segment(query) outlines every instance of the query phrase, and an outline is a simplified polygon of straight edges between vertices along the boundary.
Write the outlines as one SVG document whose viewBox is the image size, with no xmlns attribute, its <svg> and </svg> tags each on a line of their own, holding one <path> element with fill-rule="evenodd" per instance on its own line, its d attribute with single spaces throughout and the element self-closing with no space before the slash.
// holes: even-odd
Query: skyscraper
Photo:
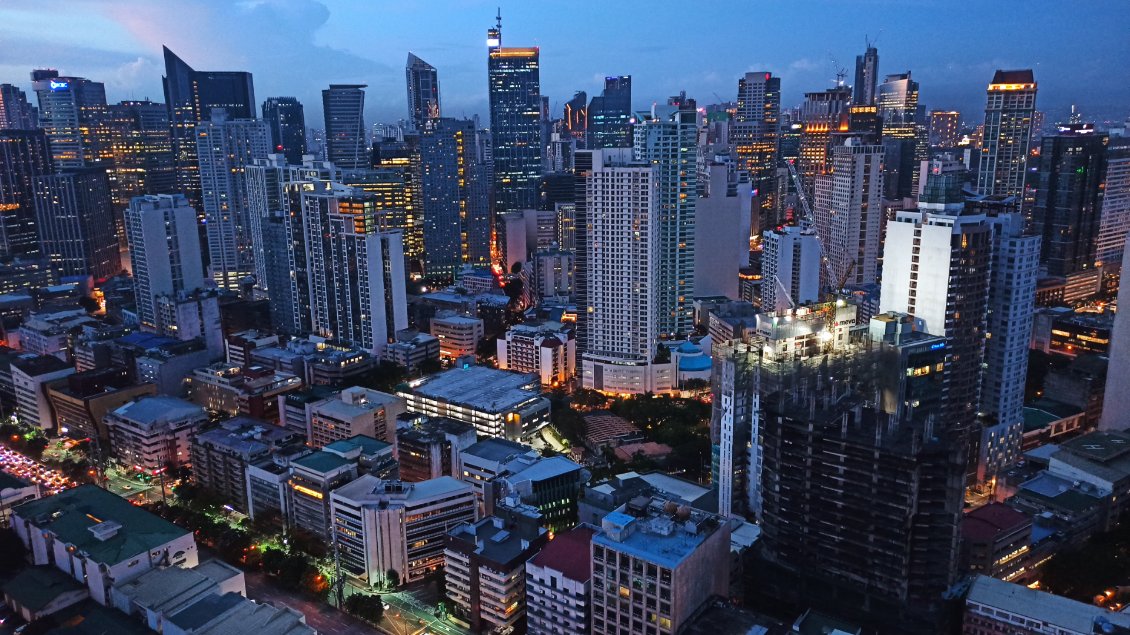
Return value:
<svg viewBox="0 0 1130 635">
<path fill-rule="evenodd" d="M 806 93 L 800 114 L 800 121 L 802 125 L 797 166 L 805 192 L 811 204 L 814 192 L 816 177 L 829 171 L 830 167 L 830 153 L 833 132 L 847 131 L 846 122 L 841 122 L 849 107 L 852 96 L 852 90 L 844 85 L 822 91 Z"/>
<path fill-rule="evenodd" d="M 378 205 L 382 212 L 382 227 L 403 229 L 404 251 L 410 275 L 421 275 L 424 270 L 424 218 L 422 204 L 422 169 L 419 139 L 419 134 L 406 136 L 405 141 L 385 140 L 374 144 L 372 159 L 372 170 L 347 174 L 346 183 L 361 188 L 378 196 Z"/>
<path fill-rule="evenodd" d="M 322 91 L 326 136 L 326 158 L 342 170 L 353 169 L 363 169 L 369 166 L 369 156 L 366 132 L 364 122 L 364 89 L 366 85 L 354 85 L 334 84 Z"/>
<path fill-rule="evenodd" d="M 177 195 L 148 195 L 133 199 L 125 214 L 125 222 L 134 278 L 137 312 L 142 326 L 152 330 L 158 327 L 157 296 L 167 295 L 172 296 L 202 288 L 205 280 L 196 220 L 196 211 L 189 206 L 186 196 Z"/>
<path fill-rule="evenodd" d="M 501 37 L 501 17 L 495 27 L 488 30 L 488 68 L 491 140 L 493 165 L 493 214 L 536 208 L 538 199 L 538 184 L 542 169 L 542 101 L 540 91 L 540 55 L 538 47 L 503 47 Z"/>
<path fill-rule="evenodd" d="M 638 123 L 634 127 L 634 157 L 655 166 L 657 213 L 657 260 L 656 299 L 657 333 L 661 338 L 690 333 L 693 326 L 695 227 L 698 179 L 697 113 L 692 99 L 677 106 L 654 106 L 651 112 L 637 114 Z"/>
<path fill-rule="evenodd" d="M 562 115 L 562 124 L 565 131 L 583 147 L 586 139 L 588 120 L 588 101 L 586 91 L 577 91 L 571 99 L 564 104 Z"/>
<path fill-rule="evenodd" d="M 61 169 L 85 167 L 109 162 L 112 158 L 109 135 L 107 107 L 104 84 L 77 77 L 60 77 L 56 70 L 37 70 L 32 72 L 32 78 L 39 105 L 39 122 L 49 140 L 55 167 Z"/>
<path fill-rule="evenodd" d="M 0 258 L 36 256 L 39 252 L 34 195 L 34 184 L 37 179 L 54 171 L 47 139 L 43 130 L 10 130 L 0 130 Z"/>
<path fill-rule="evenodd" d="M 950 148 L 956 147 L 960 138 L 959 135 L 960 115 L 959 111 L 951 111 L 935 110 L 930 113 L 929 143 L 931 147 Z"/>
<path fill-rule="evenodd" d="M 422 129 L 424 120 L 441 117 L 439 85 L 437 69 L 409 51 L 406 67 L 407 100 L 409 112 L 409 117 L 417 130 Z"/>
<path fill-rule="evenodd" d="M 0 129 L 34 129 L 39 127 L 37 109 L 30 105 L 24 92 L 19 88 L 10 84 L 0 84 Z"/>
<path fill-rule="evenodd" d="M 303 106 L 295 97 L 271 97 L 262 103 L 262 118 L 267 124 L 270 136 L 271 152 L 283 154 L 290 165 L 301 165 L 302 157 L 306 152 L 306 132 Z"/>
<path fill-rule="evenodd" d="M 452 278 L 464 264 L 488 265 L 490 253 L 490 228 L 488 187 L 485 167 L 478 159 L 477 131 L 473 120 L 441 118 L 426 122 L 419 139 L 423 221 L 424 271 L 429 277 Z"/>
<path fill-rule="evenodd" d="M 78 169 L 40 177 L 35 180 L 35 198 L 37 227 L 40 238 L 41 252 L 63 276 L 88 275 L 100 280 L 118 274 L 122 270 L 114 221 L 115 217 L 108 177 L 104 169 L 95 167 Z"/>
<path fill-rule="evenodd" d="M 780 78 L 774 78 L 770 72 L 749 72 L 739 79 L 737 106 L 731 132 L 738 168 L 749 173 L 760 210 L 754 232 L 759 233 L 767 230 L 776 225 L 779 219 L 775 218 L 778 157 L 778 140 L 780 121 Z"/>
<path fill-rule="evenodd" d="M 659 211 L 656 168 L 645 161 L 635 159 L 630 149 L 578 151 L 578 162 L 587 168 L 578 175 L 578 183 L 584 194 L 584 205 L 578 205 L 577 226 L 585 225 L 585 240 L 578 231 L 578 271 L 584 271 L 584 307 L 580 309 L 581 327 L 585 330 L 583 357 L 583 380 L 586 388 L 615 392 L 618 385 L 637 383 L 636 392 L 648 392 L 649 365 L 658 339 L 658 287 L 660 250 Z"/>
<path fill-rule="evenodd" d="M 882 180 L 883 146 L 863 144 L 859 138 L 851 137 L 843 145 L 832 147 L 829 163 L 831 173 L 817 176 L 814 201 L 815 227 L 828 262 L 830 282 L 837 290 L 846 285 L 874 284 L 877 280 L 884 215 L 882 203 Z"/>
<path fill-rule="evenodd" d="M 1065 124 L 1055 134 L 1043 136 L 1036 187 L 1036 200 L 1032 215 L 1032 231 L 1042 237 L 1040 259 L 1049 276 L 1066 276 L 1094 269 L 1097 258 L 1097 245 L 1107 172 L 1108 135 L 1095 132 L 1093 124 Z"/>
<path fill-rule="evenodd" d="M 763 232 L 761 263 L 762 268 L 761 307 L 766 311 L 782 311 L 819 301 L 821 270 L 821 249 L 815 230 L 809 226 L 784 226 Z"/>
<path fill-rule="evenodd" d="M 910 71 L 903 73 L 887 75 L 878 90 L 878 114 L 882 122 L 882 141 L 885 151 L 885 168 L 884 181 L 886 198 L 894 200 L 910 198 L 918 191 L 919 169 L 921 162 L 927 159 L 928 146 L 925 127 L 918 119 L 919 83 L 912 79 Z"/>
<path fill-rule="evenodd" d="M 269 136 L 266 122 L 252 119 L 228 119 L 224 111 L 214 110 L 210 120 L 196 123 L 197 146 L 207 241 L 209 271 L 212 278 L 220 288 L 237 290 L 243 277 L 254 274 L 250 208 L 245 169 L 257 159 L 265 159 L 269 152 Z"/>
<path fill-rule="evenodd" d="M 379 232 L 374 196 L 357 189 L 334 183 L 316 182 L 314 189 L 302 193 L 302 214 L 308 267 L 312 329 L 318 335 L 352 344 L 380 356 L 387 344 L 395 340 L 395 332 L 408 326 L 402 234 L 398 232 Z"/>
<path fill-rule="evenodd" d="M 632 105 L 631 76 L 607 76 L 605 80 L 604 88 L 601 95 L 592 97 L 587 109 L 586 140 L 586 147 L 592 149 L 600 149 L 622 147 L 630 147 L 632 143 Z"/>
<path fill-rule="evenodd" d="M 174 193 L 177 188 L 177 177 L 171 139 L 167 107 L 163 104 L 144 100 L 140 101 L 125 101 L 109 106 L 113 161 L 111 189 L 119 222 L 122 213 L 133 197 L 148 194 Z"/>
<path fill-rule="evenodd" d="M 1130 230 L 1130 141 L 1125 139 L 1116 146 L 1113 142 L 1108 149 L 1107 166 L 1099 235 L 1097 242 L 1097 259 L 1106 267 L 1120 267 L 1123 262 L 1127 235 Z"/>
<path fill-rule="evenodd" d="M 868 42 L 865 53 L 856 57 L 855 70 L 855 79 L 852 103 L 856 105 L 874 105 L 876 97 L 876 87 L 878 80 L 878 56 L 877 49 Z"/>
<path fill-rule="evenodd" d="M 196 71 L 166 47 L 163 47 L 165 70 L 163 84 L 177 174 L 177 191 L 185 194 L 191 205 L 199 207 L 201 203 L 201 187 L 196 153 L 197 147 L 195 127 L 197 122 L 210 120 L 212 109 L 223 108 L 231 119 L 254 119 L 256 115 L 252 73 L 232 71 Z"/>
<path fill-rule="evenodd" d="M 1037 85 L 1031 69 L 1021 70 L 997 71 L 988 87 L 983 138 L 980 161 L 978 168 L 977 191 L 981 195 L 1024 196 L 1028 151 L 1032 131 L 1037 91 Z"/>
</svg>

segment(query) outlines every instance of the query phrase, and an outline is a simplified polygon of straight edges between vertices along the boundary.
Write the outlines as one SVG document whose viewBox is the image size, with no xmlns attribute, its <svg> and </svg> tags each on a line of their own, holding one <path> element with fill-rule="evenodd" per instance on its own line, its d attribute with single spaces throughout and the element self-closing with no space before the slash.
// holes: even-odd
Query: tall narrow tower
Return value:
<svg viewBox="0 0 1130 635">
<path fill-rule="evenodd" d="M 353 84 L 349 85 L 335 84 L 322 91 L 327 147 L 327 159 L 340 169 L 347 170 L 368 168 L 369 162 L 363 113 L 364 109 L 364 89 L 366 85 Z"/>
<path fill-rule="evenodd" d="M 437 69 L 410 52 L 406 65 L 406 75 L 407 99 L 410 119 L 417 130 L 422 129 L 424 121 L 440 117 L 440 104 L 439 85 Z"/>
<path fill-rule="evenodd" d="M 1037 91 L 1037 86 L 1032 69 L 1025 70 L 997 71 L 988 87 L 982 148 L 978 172 L 977 189 L 980 195 L 1024 196 L 1028 151 L 1033 124 Z"/>
<path fill-rule="evenodd" d="M 494 167 L 493 191 L 494 216 L 505 212 L 536 208 L 543 150 L 541 142 L 542 103 L 540 91 L 540 52 L 538 47 L 502 47 L 501 18 L 499 14 L 495 27 L 488 30 L 488 79 L 492 152 Z"/>
<path fill-rule="evenodd" d="M 879 61 L 877 49 L 868 41 L 865 53 L 856 57 L 855 78 L 853 97 L 853 105 L 875 105 Z"/>
</svg>

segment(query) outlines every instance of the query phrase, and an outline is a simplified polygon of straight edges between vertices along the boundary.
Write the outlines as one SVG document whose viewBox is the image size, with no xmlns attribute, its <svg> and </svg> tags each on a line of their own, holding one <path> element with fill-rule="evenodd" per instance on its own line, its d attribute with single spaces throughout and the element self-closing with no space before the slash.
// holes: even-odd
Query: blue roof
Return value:
<svg viewBox="0 0 1130 635">
<path fill-rule="evenodd" d="M 694 353 L 701 352 L 701 349 L 692 343 L 690 342 L 683 342 L 678 348 L 679 353 Z"/>
<path fill-rule="evenodd" d="M 705 355 L 684 357 L 679 360 L 679 371 L 704 371 L 710 369 L 712 363 L 711 358 Z"/>
</svg>

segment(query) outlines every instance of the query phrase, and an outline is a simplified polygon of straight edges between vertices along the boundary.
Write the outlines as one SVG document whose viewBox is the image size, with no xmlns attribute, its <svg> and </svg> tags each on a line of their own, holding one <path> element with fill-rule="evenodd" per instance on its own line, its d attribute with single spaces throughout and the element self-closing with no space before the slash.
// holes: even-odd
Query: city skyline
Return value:
<svg viewBox="0 0 1130 635">
<path fill-rule="evenodd" d="M 612 4 L 587 4 L 566 15 L 545 16 L 543 7 L 513 3 L 501 7 L 509 44 L 542 47 L 542 90 L 556 113 L 577 89 L 597 94 L 605 75 L 633 75 L 635 108 L 644 108 L 684 89 L 702 104 L 734 100 L 738 78 L 747 71 L 769 71 L 782 78 L 782 107 L 799 106 L 803 92 L 832 87 L 838 66 L 846 69 L 849 84 L 854 59 L 870 39 L 880 51 L 879 76 L 911 70 L 922 86 L 922 103 L 928 108 L 958 109 L 967 123 L 975 123 L 983 107 L 983 88 L 997 68 L 1033 68 L 1041 87 L 1041 110 L 1051 111 L 1050 124 L 1074 102 L 1088 118 L 1122 117 L 1119 107 L 1130 98 L 1130 77 L 1120 61 L 1130 55 L 1116 1 L 1096 2 L 1077 7 L 1050 5 L 1042 9 L 1041 22 L 1056 28 L 1034 29 L 1001 47 L 999 24 L 1021 5 L 1011 2 L 967 6 L 966 12 L 942 11 L 936 2 L 902 3 L 874 0 L 857 5 L 811 2 L 800 8 L 763 7 L 748 21 L 730 19 L 741 7 L 726 3 L 696 9 L 703 35 L 674 47 L 663 43 L 686 37 L 681 20 L 664 20 L 675 8 L 640 13 Z M 474 0 L 390 5 L 341 1 L 289 0 L 229 3 L 205 0 L 169 5 L 139 2 L 49 0 L 37 3 L 17 1 L 0 10 L 0 32 L 10 44 L 0 79 L 28 89 L 28 72 L 37 67 L 57 67 L 61 73 L 106 82 L 109 101 L 146 98 L 162 100 L 160 47 L 165 44 L 196 68 L 252 71 L 260 97 L 295 96 L 307 107 L 312 128 L 321 122 L 319 91 L 331 83 L 368 83 L 365 122 L 392 122 L 409 117 L 403 86 L 403 58 L 411 51 L 438 69 L 446 116 L 487 116 L 484 31 L 492 22 L 498 4 Z M 1078 41 L 1105 42 L 1102 47 L 1078 47 Z M 925 32 L 914 26 L 928 22 L 936 26 Z M 811 21 L 813 11 L 826 19 Z"/>
</svg>

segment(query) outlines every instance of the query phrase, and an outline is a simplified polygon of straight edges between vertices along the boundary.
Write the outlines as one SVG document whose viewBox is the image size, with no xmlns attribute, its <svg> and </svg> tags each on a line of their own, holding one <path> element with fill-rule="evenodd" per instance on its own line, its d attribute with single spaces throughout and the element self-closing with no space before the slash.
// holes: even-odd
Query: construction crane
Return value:
<svg viewBox="0 0 1130 635">
<path fill-rule="evenodd" d="M 796 188 L 802 212 L 802 226 L 815 227 L 816 220 L 807 198 L 804 188 L 795 165 L 795 160 L 790 159 L 786 163 L 788 170 Z M 821 260 L 827 281 L 837 280 L 837 284 L 835 288 L 836 291 L 842 290 L 856 263 L 852 261 L 842 275 L 837 278 L 831 268 L 830 262 L 826 256 L 826 251 L 820 236 L 819 232 L 813 231 L 821 252 Z"/>
</svg>

